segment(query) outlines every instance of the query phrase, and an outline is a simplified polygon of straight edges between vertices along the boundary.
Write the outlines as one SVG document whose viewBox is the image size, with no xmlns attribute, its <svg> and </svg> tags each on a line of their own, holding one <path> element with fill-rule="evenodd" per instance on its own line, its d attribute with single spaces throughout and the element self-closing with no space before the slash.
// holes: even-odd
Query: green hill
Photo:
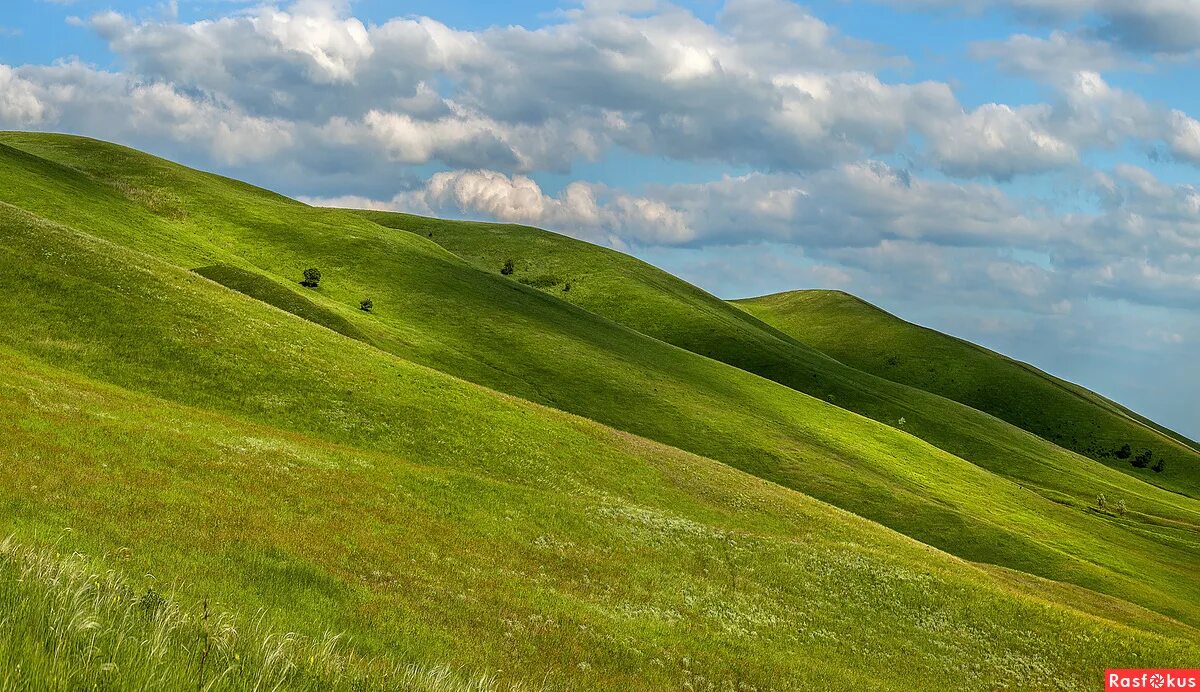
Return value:
<svg viewBox="0 0 1200 692">
<path fill-rule="evenodd" d="M 1136 498 L 1137 511 L 1172 524 L 1196 528 L 1196 503 L 1111 470 L 968 406 L 852 368 L 690 284 L 629 256 L 557 234 L 523 226 L 456 222 L 382 212 L 361 212 L 367 218 L 432 239 L 482 269 L 495 271 L 509 259 L 514 259 L 514 278 L 645 334 L 764 377 L 903 430 L 949 452 L 1036 491 L 1051 500 L 1086 508 L 1101 494 L 1111 498 Z M 1173 481 L 1174 489 L 1193 487 L 1199 475 L 1182 463 L 1171 473 L 1160 474 L 1159 482 Z"/>
<path fill-rule="evenodd" d="M 287 686 L 394 686 L 402 674 L 432 688 L 494 673 L 496 685 L 623 688 L 864 685 L 889 687 L 1037 685 L 1051 674 L 1070 688 L 1091 685 L 1104 666 L 1195 661 L 1194 624 L 1200 616 L 1194 529 L 1135 512 L 1122 517 L 1056 503 L 906 434 L 725 364 L 679 349 L 540 291 L 477 268 L 423 237 L 394 231 L 351 213 L 319 209 L 114 146 L 76 138 L 8 133 L 0 147 L 0 314 L 12 316 L 0 338 L 0 525 L 30 550 L 0 550 L 0 600 L 24 607 L 0 637 L 0 662 L 14 688 L 56 679 L 78 688 L 130 670 L 143 687 L 175 686 L 181 662 L 209 661 L 228 686 L 284 669 Z M 1023 574 L 970 564 L 807 496 L 803 491 L 963 556 L 1061 580 L 1052 586 Z M 306 266 L 321 267 L 326 279 L 313 291 L 296 284 Z M 125 646 L 171 625 L 161 650 Z M 61 571 L 79 576 L 86 589 L 56 592 Z M 192 615 L 186 622 L 162 620 L 176 605 Z M 376 299 L 373 313 L 356 309 L 367 294 Z M 214 616 L 203 619 L 197 605 L 207 597 Z"/>
<path fill-rule="evenodd" d="M 838 291 L 798 291 L 739 301 L 740 306 L 799 340 L 855 368 L 964 403 L 1148 483 L 1200 498 L 1200 445 L 1158 425 L 1097 394 L 980 346 L 904 321 L 860 299 Z M 1146 467 L 1136 468 L 1132 462 L 1147 450 L 1152 455 Z M 1152 469 L 1161 460 L 1161 472 Z"/>
</svg>

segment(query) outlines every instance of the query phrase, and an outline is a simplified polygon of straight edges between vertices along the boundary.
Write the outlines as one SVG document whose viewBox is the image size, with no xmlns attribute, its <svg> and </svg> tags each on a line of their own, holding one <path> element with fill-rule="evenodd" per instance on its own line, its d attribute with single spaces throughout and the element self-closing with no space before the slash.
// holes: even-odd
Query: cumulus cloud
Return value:
<svg viewBox="0 0 1200 692">
<path fill-rule="evenodd" d="M 0 64 L 0 124 L 15 127 L 55 127 L 113 139 L 137 139 L 144 142 L 170 142 L 182 144 L 204 152 L 220 162 L 231 164 L 269 159 L 293 144 L 293 127 L 288 122 L 251 116 L 235 107 L 183 92 L 168 84 L 143 82 L 121 74 L 102 71 L 78 62 L 66 62 L 50 66 L 25 66 L 17 69 Z"/>
<path fill-rule="evenodd" d="M 288 158 L 296 168 L 353 160 L 365 171 L 380 153 L 393 164 L 483 168 L 514 174 L 569 171 L 573 165 L 620 150 L 684 161 L 714 161 L 774 172 L 815 171 L 871 157 L 901 154 L 933 164 L 951 176 L 1005 179 L 1073 166 L 1089 148 L 1122 146 L 1128 139 L 1162 142 L 1182 159 L 1193 160 L 1186 127 L 1135 98 L 1108 87 L 1094 70 L 1065 71 L 1064 65 L 1103 67 L 1097 41 L 1081 46 L 1064 35 L 1053 35 L 1038 57 L 1024 49 L 1041 44 L 1029 37 L 1007 55 L 1027 55 L 1022 70 L 1045 70 L 1054 62 L 1058 99 L 1052 103 L 1012 106 L 996 103 L 965 110 L 946 82 L 885 82 L 875 71 L 905 63 L 878 47 L 847 37 L 797 4 L 783 0 L 728 0 L 712 23 L 670 4 L 588 3 L 535 30 L 514 26 L 465 31 L 425 17 L 404 17 L 369 26 L 349 14 L 349 3 L 308 1 L 256 7 L 216 19 L 187 23 L 172 19 L 134 19 L 110 10 L 86 21 L 125 63 L 129 82 L 163 86 L 205 110 L 220 123 L 210 135 L 178 123 L 160 129 L 186 140 L 208 139 L 221 161 L 254 160 L 285 150 L 301 131 L 321 140 Z M 48 71 L 40 75 L 40 90 L 53 90 Z M 1001 48 L 977 47 L 980 55 L 998 54 Z"/>
<path fill-rule="evenodd" d="M 543 28 L 502 27 L 478 31 L 460 31 L 428 18 L 399 18 L 371 27 L 337 12 L 297 2 L 285 10 L 268 7 L 215 20 L 184 24 L 172 21 L 135 21 L 112 11 L 91 17 L 90 26 L 143 78 L 184 86 L 237 106 L 252 116 L 324 124 L 333 122 L 345 141 L 375 138 L 397 161 L 416 163 L 434 160 L 461 167 L 464 150 L 482 155 L 474 164 L 518 172 L 542 168 L 563 169 L 573 158 L 593 158 L 610 145 L 681 159 L 713 159 L 793 171 L 895 150 L 918 122 L 953 112 L 958 107 L 947 84 L 888 84 L 860 68 L 898 63 L 874 47 L 847 38 L 794 3 L 783 0 L 729 0 L 714 25 L 669 4 L 649 13 L 630 14 L 610 5 L 588 5 Z"/>
<path fill-rule="evenodd" d="M 470 215 L 503 222 L 529 224 L 566 230 L 579 237 L 622 245 L 625 238 L 652 244 L 674 244 L 688 242 L 696 237 L 683 214 L 662 201 L 620 193 L 603 186 L 577 181 L 568 185 L 557 195 L 547 195 L 536 182 L 525 176 L 511 176 L 489 170 L 467 170 L 434 174 L 421 188 L 400 193 L 390 200 L 380 201 L 354 196 L 325 199 L 308 199 L 310 203 L 331 206 L 405 211 L 424 214 Z"/>
<path fill-rule="evenodd" d="M 1072 144 L 1049 130 L 1048 123 L 1054 111 L 1046 105 L 1014 108 L 1000 104 L 986 104 L 963 117 L 934 127 L 935 135 L 932 141 L 932 154 L 945 172 L 961 176 L 987 176 L 1004 181 L 1022 173 L 1032 173 L 1060 168 L 1077 160 L 1078 152 Z"/>
<path fill-rule="evenodd" d="M 39 124 L 49 115 L 49 107 L 38 97 L 36 85 L 22 78 L 10 67 L 0 64 L 0 122 L 9 126 L 21 127 Z"/>
</svg>

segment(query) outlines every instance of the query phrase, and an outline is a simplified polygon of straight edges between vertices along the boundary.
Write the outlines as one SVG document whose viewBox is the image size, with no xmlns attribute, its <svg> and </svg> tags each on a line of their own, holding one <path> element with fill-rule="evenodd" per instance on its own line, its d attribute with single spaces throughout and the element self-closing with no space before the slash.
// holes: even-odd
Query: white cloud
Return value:
<svg viewBox="0 0 1200 692">
<path fill-rule="evenodd" d="M 144 142 L 171 142 L 202 151 L 220 163 L 234 164 L 271 159 L 293 144 L 294 127 L 288 122 L 251 116 L 235 107 L 221 104 L 211 99 L 187 94 L 167 84 L 139 82 L 121 74 L 100 71 L 78 62 L 67 62 L 50 66 L 0 67 L 0 120 L 22 127 L 47 127 L 85 132 L 93 136 L 122 140 L 135 139 Z"/>
<path fill-rule="evenodd" d="M 617 243 L 629 239 L 651 244 L 676 244 L 690 241 L 695 237 L 683 214 L 662 201 L 619 193 L 602 186 L 579 182 L 570 183 L 556 196 L 547 195 L 536 182 L 524 176 L 509 176 L 494 171 L 469 170 L 434 174 L 421 189 L 401 193 L 389 201 L 378 201 L 357 197 L 305 200 L 314 204 L 359 208 L 400 210 L 418 213 L 480 216 L 501 222 L 529 224 L 565 230 L 577 236 L 603 242 Z"/>
<path fill-rule="evenodd" d="M 1051 132 L 1048 125 L 1053 110 L 1048 106 L 1031 106 L 1015 108 L 1000 104 L 987 104 L 960 118 L 937 126 L 931 144 L 932 154 L 944 171 L 957 176 L 987 176 L 1001 180 L 1009 179 L 1018 174 L 1045 171 L 1064 167 L 1078 160 L 1078 152 L 1072 144 Z"/>
<path fill-rule="evenodd" d="M 50 108 L 38 97 L 36 85 L 18 76 L 10 66 L 0 64 L 0 124 L 11 127 L 25 127 L 39 124 L 50 115 Z"/>
<path fill-rule="evenodd" d="M 1175 110 L 1170 113 L 1170 134 L 1168 138 L 1168 143 L 1173 154 L 1183 159 L 1196 163 L 1200 163 L 1200 122 L 1181 111 Z"/>
<path fill-rule="evenodd" d="M 995 60 L 1005 69 L 1014 73 L 1060 81 L 1064 75 L 1070 75 L 1081 72 L 1103 72 L 1119 67 L 1136 66 L 1129 61 L 1109 42 L 1058 30 L 1054 30 L 1046 39 L 1025 34 L 1019 34 L 1002 41 L 983 41 L 971 45 L 971 57 L 982 60 Z"/>
</svg>

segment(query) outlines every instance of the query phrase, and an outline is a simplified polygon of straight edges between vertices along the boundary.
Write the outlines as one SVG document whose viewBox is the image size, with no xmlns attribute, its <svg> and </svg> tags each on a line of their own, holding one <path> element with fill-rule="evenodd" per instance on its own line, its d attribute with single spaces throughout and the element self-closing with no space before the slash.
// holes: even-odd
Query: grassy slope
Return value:
<svg viewBox="0 0 1200 692">
<path fill-rule="evenodd" d="M 1200 588 L 1191 577 L 1197 567 L 1193 534 L 1057 505 L 908 436 L 741 371 L 665 345 L 541 293 L 477 270 L 425 239 L 397 233 L 343 212 L 312 209 L 278 196 L 107 145 L 70 138 L 11 135 L 7 141 L 74 164 L 91 175 L 14 152 L 8 155 L 4 185 L 12 200 L 130 247 L 153 253 L 179 267 L 248 263 L 284 282 L 307 266 L 320 266 L 328 277 L 322 289 L 305 295 L 350 320 L 383 349 L 464 377 L 717 459 L 832 502 L 962 556 L 1078 583 L 1195 623 Z M 35 314 L 6 336 L 40 358 L 157 395 L 271 421 L 291 429 L 330 435 L 329 422 L 349 415 L 383 415 L 388 409 L 369 409 L 355 389 L 321 391 L 332 401 L 312 410 L 274 396 L 276 368 L 296 368 L 293 359 L 259 361 L 230 355 L 247 370 L 233 370 L 211 350 L 223 341 L 207 337 L 205 321 L 181 325 L 169 305 L 153 305 L 166 314 L 137 324 L 114 323 L 104 316 L 124 312 L 121 274 L 98 275 L 96 267 L 78 266 L 70 274 L 83 293 L 95 293 L 84 313 L 65 306 Z M 16 309 L 40 296 L 70 293 L 70 285 L 15 285 L 4 298 Z M 386 448 L 392 441 L 377 431 L 362 432 L 348 442 Z M 37 248 L 55 245 L 31 230 L 23 251 L 37 259 Z M 368 316 L 353 308 L 365 293 L 376 297 L 376 310 Z M 28 262 L 16 237 L 9 250 L 14 262 Z M 82 336 L 95 347 L 63 347 Z M 191 333 L 201 340 L 175 343 Z"/>
<path fill-rule="evenodd" d="M 743 308 L 800 340 L 858 369 L 958 401 L 990 414 L 1149 483 L 1200 498 L 1200 445 L 1150 422 L 1119 405 L 1085 389 L 968 342 L 902 320 L 858 298 L 836 291 L 797 291 L 738 302 Z M 1146 449 L 1167 463 L 1163 473 L 1134 468 L 1129 461 L 1116 458 L 1111 453 L 1128 443 L 1135 455 Z"/>
<path fill-rule="evenodd" d="M 356 340 L 367 341 L 366 337 L 346 319 L 336 312 L 320 305 L 291 289 L 280 284 L 259 273 L 226 265 L 214 265 L 193 269 L 196 273 L 224 286 Z"/>
<path fill-rule="evenodd" d="M 595 688 L 887 686 L 1040 686 L 1050 677 L 1069 688 L 1090 687 L 1106 665 L 1183 665 L 1196 659 L 1195 629 L 1067 585 L 1059 593 L 962 562 L 849 514 L 717 463 L 494 392 L 416 365 L 150 258 L 0 204 L 0 267 L 10 279 L 0 301 L 7 315 L 41 297 L 41 318 L 0 351 L 0 515 L 21 540 L 105 557 L 79 563 L 0 550 L 0 597 L 20 606 L 6 610 L 0 653 L 5 685 L 75 688 L 99 681 L 148 688 L 190 683 L 205 630 L 218 640 L 209 671 L 229 671 L 225 684 L 286 675 L 272 651 L 278 646 L 300 666 L 286 680 L 297 687 L 352 686 L 355 679 L 415 663 L 494 672 L 498 682 Z M 169 592 L 188 620 L 127 613 L 147 586 Z M 351 660 L 328 660 L 320 644 L 332 632 L 346 632 Z M 106 570 L 140 576 L 122 592 Z M 286 647 L 263 632 L 292 632 L 301 644 Z M 201 597 L 217 615 L 212 626 L 198 622 Z M 398 678 L 437 688 L 420 668 Z M 119 380 L 178 402 L 97 381 Z"/>
<path fill-rule="evenodd" d="M 673 276 L 626 255 L 557 234 L 523 226 L 456 222 L 383 212 L 361 212 L 378 223 L 424 235 L 484 269 L 501 267 L 507 257 L 515 260 L 514 280 L 542 287 L 554 295 L 654 337 L 760 375 L 893 426 L 904 417 L 904 430 L 952 453 L 1034 489 L 1050 499 L 1087 507 L 1100 493 L 1136 504 L 1140 512 L 1195 527 L 1197 502 L 1158 489 L 1090 461 L 995 418 L 945 398 L 849 367 Z M 1195 476 L 1182 467 L 1167 477 L 1178 487 L 1189 488 Z"/>
</svg>

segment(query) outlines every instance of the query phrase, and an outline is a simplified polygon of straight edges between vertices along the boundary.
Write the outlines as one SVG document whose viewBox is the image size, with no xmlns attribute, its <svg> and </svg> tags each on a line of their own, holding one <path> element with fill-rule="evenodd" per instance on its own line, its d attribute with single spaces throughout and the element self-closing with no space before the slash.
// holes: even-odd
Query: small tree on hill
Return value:
<svg viewBox="0 0 1200 692">
<path fill-rule="evenodd" d="M 1124 444 L 1120 449 L 1115 452 L 1115 456 L 1120 459 L 1128 459 L 1132 454 L 1131 448 L 1129 444 Z"/>
<path fill-rule="evenodd" d="M 1150 466 L 1153 456 L 1152 451 L 1146 450 L 1133 459 L 1132 465 L 1137 468 L 1145 468 Z"/>
<path fill-rule="evenodd" d="M 1126 506 L 1123 500 L 1118 500 L 1115 507 L 1116 511 L 1119 515 L 1124 516 L 1127 510 Z"/>
<path fill-rule="evenodd" d="M 301 284 L 306 287 L 313 288 L 318 287 L 322 277 L 320 270 L 315 268 L 309 268 L 304 270 L 303 274 L 304 278 Z"/>
<path fill-rule="evenodd" d="M 1105 510 L 1107 505 L 1107 497 L 1102 493 L 1097 496 L 1096 501 L 1097 508 L 1101 510 Z"/>
<path fill-rule="evenodd" d="M 372 298 L 368 297 L 360 301 L 360 310 L 366 312 L 370 312 L 373 307 L 373 302 Z"/>
<path fill-rule="evenodd" d="M 1160 457 L 1155 463 L 1152 468 L 1153 472 L 1160 473 L 1165 469 L 1165 460 Z"/>
<path fill-rule="evenodd" d="M 507 259 L 501 268 L 500 273 L 505 276 L 511 276 L 514 272 L 514 261 L 511 259 Z"/>
</svg>

